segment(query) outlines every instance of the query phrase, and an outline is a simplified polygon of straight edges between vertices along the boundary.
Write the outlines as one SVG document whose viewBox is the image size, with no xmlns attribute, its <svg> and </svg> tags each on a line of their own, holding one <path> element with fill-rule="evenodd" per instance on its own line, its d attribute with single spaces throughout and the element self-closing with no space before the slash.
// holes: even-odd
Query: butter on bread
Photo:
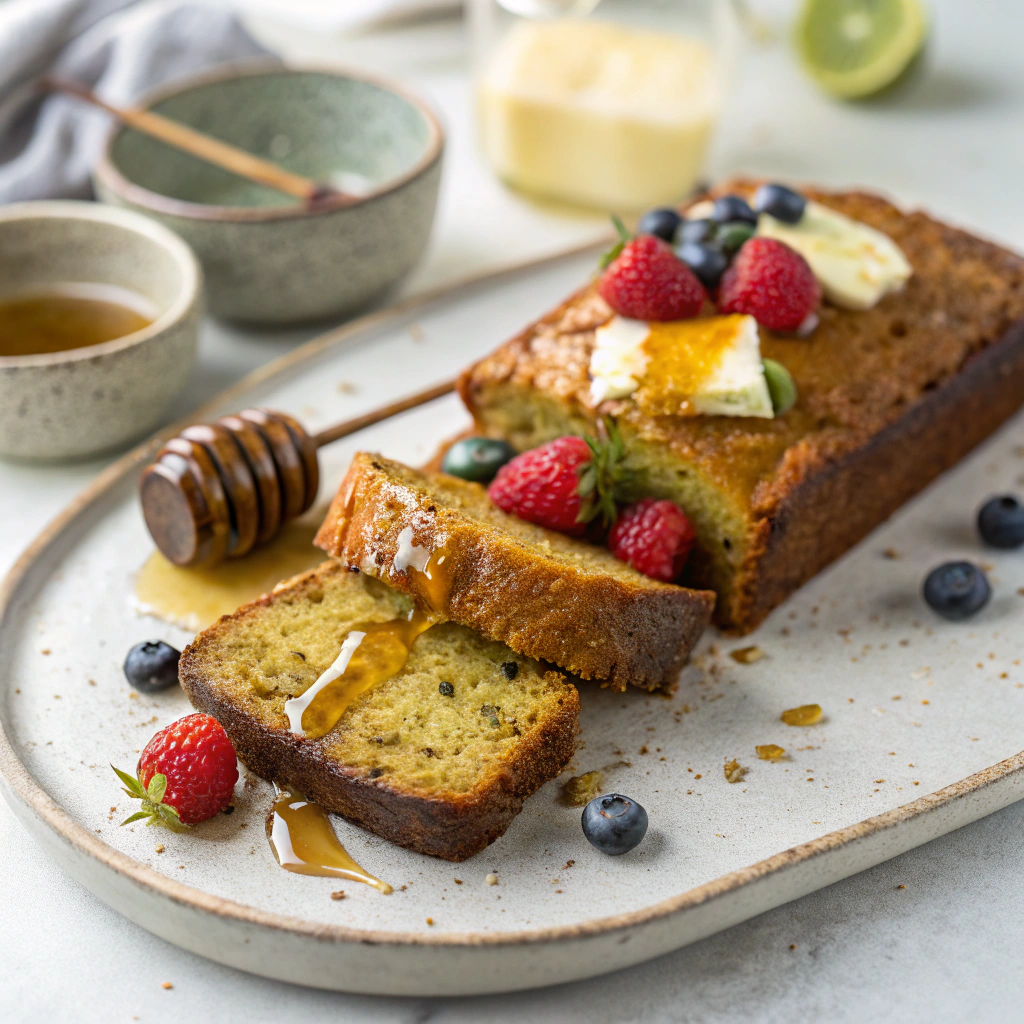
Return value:
<svg viewBox="0 0 1024 1024">
<path fill-rule="evenodd" d="M 588 372 L 597 330 L 614 315 L 591 283 L 464 373 L 458 388 L 480 434 L 503 438 L 522 451 L 568 433 L 593 433 L 600 415 L 614 417 L 637 475 L 635 495 L 671 499 L 683 507 L 699 535 L 682 582 L 717 592 L 716 622 L 733 632 L 748 632 L 787 596 L 857 542 L 1020 408 L 1024 393 L 1024 259 L 919 212 L 905 212 L 880 197 L 864 193 L 803 190 L 809 198 L 888 235 L 906 255 L 914 271 L 905 285 L 865 311 L 821 306 L 819 327 L 806 339 L 761 331 L 761 354 L 782 363 L 794 377 L 800 397 L 791 411 L 773 419 L 653 414 L 630 396 L 594 404 Z M 758 182 L 738 180 L 714 190 L 751 196 Z"/>
<path fill-rule="evenodd" d="M 443 474 L 418 471 L 378 455 L 357 453 L 315 541 L 323 550 L 416 599 L 436 616 L 468 626 L 524 655 L 544 660 L 584 678 L 605 681 L 619 690 L 631 685 L 652 689 L 673 683 L 698 637 L 710 620 L 715 596 L 647 578 L 616 558 L 607 550 L 507 515 L 489 501 L 484 487 Z M 423 569 L 426 556 L 444 557 L 429 579 Z"/>
<path fill-rule="evenodd" d="M 409 609 L 409 600 L 375 581 L 330 560 L 318 568 L 286 582 L 199 634 L 180 657 L 179 678 L 191 704 L 222 722 L 244 764 L 262 778 L 295 788 L 312 801 L 399 845 L 450 860 L 460 861 L 482 850 L 504 832 L 531 793 L 561 773 L 574 753 L 579 711 L 578 693 L 561 675 L 455 624 L 434 625 L 415 640 L 404 669 L 354 701 L 331 731 L 316 740 L 291 732 L 284 702 L 304 692 L 336 658 L 347 632 L 364 622 L 389 620 Z"/>
</svg>

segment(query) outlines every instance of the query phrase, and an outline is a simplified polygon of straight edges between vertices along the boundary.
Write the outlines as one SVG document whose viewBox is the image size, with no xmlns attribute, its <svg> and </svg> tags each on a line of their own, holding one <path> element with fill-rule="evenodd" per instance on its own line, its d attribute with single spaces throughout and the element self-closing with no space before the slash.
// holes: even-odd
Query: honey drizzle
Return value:
<svg viewBox="0 0 1024 1024">
<path fill-rule="evenodd" d="M 698 413 L 690 399 L 699 391 L 701 386 L 718 368 L 727 349 L 735 339 L 739 323 L 743 318 L 739 315 L 725 315 L 681 321 L 651 323 L 649 333 L 642 346 L 648 358 L 648 367 L 642 384 L 633 397 L 645 411 L 655 415 L 693 416 Z"/>
<path fill-rule="evenodd" d="M 392 564 L 392 573 L 405 573 L 413 592 L 415 607 L 408 615 L 383 622 L 371 622 L 355 626 L 346 635 L 337 659 L 318 679 L 299 696 L 286 701 L 284 707 L 292 731 L 309 739 L 320 738 L 333 728 L 356 699 L 399 673 L 405 665 L 415 640 L 439 620 L 445 618 L 451 583 L 446 564 L 448 553 L 443 545 L 431 549 L 414 544 L 412 527 L 405 527 L 398 539 L 398 548 Z M 346 517 L 350 517 L 355 498 L 354 491 L 346 497 Z"/>
<path fill-rule="evenodd" d="M 349 631 L 336 661 L 300 696 L 286 701 L 284 708 L 293 731 L 311 739 L 323 736 L 334 727 L 355 699 L 402 671 L 416 638 L 434 624 L 434 618 L 415 608 L 407 617 L 361 624 Z"/>
<path fill-rule="evenodd" d="M 392 886 L 367 872 L 348 853 L 337 837 L 326 812 L 293 789 L 275 787 L 277 794 L 267 821 L 267 832 L 270 845 L 276 859 L 284 870 L 306 875 L 338 877 L 367 884 L 387 895 L 393 891 Z"/>
</svg>

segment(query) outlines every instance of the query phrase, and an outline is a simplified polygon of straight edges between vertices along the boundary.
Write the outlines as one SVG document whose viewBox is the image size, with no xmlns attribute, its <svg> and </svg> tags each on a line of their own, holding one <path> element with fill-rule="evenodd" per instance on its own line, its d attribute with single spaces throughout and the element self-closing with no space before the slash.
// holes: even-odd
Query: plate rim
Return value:
<svg viewBox="0 0 1024 1024">
<path fill-rule="evenodd" d="M 177 881 L 136 860 L 92 834 L 47 793 L 15 751 L 0 714 L 0 772 L 11 791 L 54 832 L 81 853 L 149 891 L 194 910 L 238 923 L 330 943 L 461 948 L 536 945 L 604 936 L 667 919 L 773 875 L 921 817 L 1024 772 L 1024 750 L 916 800 L 810 840 L 639 909 L 572 924 L 512 931 L 423 933 L 359 928 L 319 922 L 263 910 Z M 438 287 L 365 315 L 319 335 L 253 371 L 201 404 L 191 413 L 140 443 L 104 470 L 49 522 L 17 559 L 0 584 L 0 627 L 5 625 L 18 594 L 35 566 L 78 522 L 87 511 L 116 488 L 162 444 L 188 425 L 202 420 L 231 399 L 391 321 L 443 300 L 454 299 L 507 278 L 600 249 L 601 242 L 578 246 L 538 260 L 530 260 Z"/>
</svg>

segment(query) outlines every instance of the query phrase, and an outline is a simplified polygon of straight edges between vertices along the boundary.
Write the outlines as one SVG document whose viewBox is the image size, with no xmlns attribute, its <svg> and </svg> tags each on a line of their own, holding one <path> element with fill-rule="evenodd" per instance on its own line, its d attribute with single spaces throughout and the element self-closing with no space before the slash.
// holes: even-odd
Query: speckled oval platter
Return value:
<svg viewBox="0 0 1024 1024">
<path fill-rule="evenodd" d="M 108 470 L 27 551 L 0 590 L 0 760 L 5 794 L 27 828 L 59 863 L 118 911 L 173 943 L 250 972 L 323 988 L 387 994 L 469 994 L 547 985 L 605 972 L 662 954 L 905 851 L 1024 796 L 1024 677 L 1019 640 L 1024 622 L 1024 555 L 981 550 L 971 520 L 983 496 L 1017 486 L 1024 471 L 1024 421 L 1020 417 L 772 615 L 759 632 L 737 643 L 709 631 L 671 699 L 641 693 L 615 694 L 584 684 L 581 743 L 570 772 L 537 793 L 501 839 L 472 860 L 456 865 L 402 850 L 336 819 L 339 836 L 359 861 L 398 890 L 390 896 L 347 882 L 345 900 L 330 899 L 338 880 L 291 875 L 278 869 L 264 835 L 271 788 L 242 774 L 235 811 L 185 835 L 117 825 L 129 810 L 108 764 L 129 767 L 153 731 L 189 710 L 180 691 L 137 697 L 122 678 L 121 663 L 130 644 L 155 637 L 183 647 L 189 634 L 135 611 L 132 578 L 152 550 L 133 494 L 137 471 L 158 442 L 143 445 Z M 557 301 L 593 269 L 593 252 L 560 258 L 376 314 L 311 343 L 219 397 L 197 419 L 257 404 L 292 412 L 314 430 L 446 379 Z M 578 809 L 560 804 L 561 785 L 569 775 L 610 765 L 606 783 L 645 804 L 652 824 L 643 845 L 624 857 L 604 858 L 582 839 Z M 321 451 L 322 498 L 328 497 L 356 448 L 371 448 L 415 464 L 468 421 L 451 395 Z M 995 598 L 972 622 L 952 625 L 935 618 L 919 599 L 920 581 L 930 566 L 955 556 L 987 562 Z M 813 701 L 825 709 L 822 724 L 800 730 L 780 723 L 781 710 Z M 787 748 L 789 760 L 760 762 L 754 746 L 773 743 Z M 727 783 L 722 766 L 734 759 L 749 770 L 739 783 Z M 765 656 L 742 664 L 730 652 L 756 645 Z"/>
</svg>

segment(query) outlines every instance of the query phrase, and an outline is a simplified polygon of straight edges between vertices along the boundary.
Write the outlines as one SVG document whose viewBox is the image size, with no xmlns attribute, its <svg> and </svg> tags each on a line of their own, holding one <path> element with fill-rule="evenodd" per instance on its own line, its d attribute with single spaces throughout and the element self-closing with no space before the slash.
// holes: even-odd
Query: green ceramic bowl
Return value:
<svg viewBox="0 0 1024 1024">
<path fill-rule="evenodd" d="M 118 127 L 112 133 L 93 175 L 97 194 L 105 202 L 139 210 L 173 228 L 193 247 L 204 267 L 209 308 L 217 316 L 254 322 L 287 323 L 345 314 L 380 297 L 413 267 L 427 244 L 436 205 L 443 147 L 442 128 L 428 108 L 393 85 L 347 72 L 289 68 L 261 63 L 207 74 L 145 98 L 143 105 L 307 176 L 361 197 L 354 205 L 324 204 L 315 207 L 242 179 L 130 129 Z"/>
</svg>

